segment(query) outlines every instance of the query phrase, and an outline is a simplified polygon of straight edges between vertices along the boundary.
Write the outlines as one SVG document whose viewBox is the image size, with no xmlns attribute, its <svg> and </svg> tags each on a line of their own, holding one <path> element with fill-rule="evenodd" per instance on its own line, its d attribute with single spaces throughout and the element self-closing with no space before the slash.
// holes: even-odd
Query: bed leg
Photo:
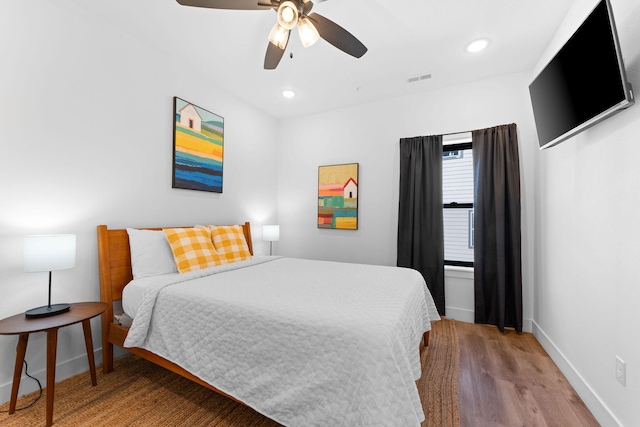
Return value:
<svg viewBox="0 0 640 427">
<path fill-rule="evenodd" d="M 108 316 L 112 316 L 112 310 L 110 307 L 102 316 L 102 361 L 102 369 L 104 374 L 107 374 L 113 371 L 113 344 L 109 342 L 108 338 L 109 332 L 109 325 L 110 321 Z"/>
<path fill-rule="evenodd" d="M 113 345 L 109 341 L 109 331 L 111 322 L 113 322 L 113 290 L 111 284 L 111 267 L 109 244 L 109 233 L 106 225 L 99 225 L 97 228 L 98 248 L 100 293 L 101 301 L 108 304 L 108 308 L 101 316 L 103 373 L 107 374 L 113 370 Z"/>
<path fill-rule="evenodd" d="M 103 374 L 107 374 L 113 371 L 113 344 L 109 343 L 106 347 L 106 351 L 103 345 Z"/>
<path fill-rule="evenodd" d="M 429 337 L 430 331 L 428 331 L 423 334 L 423 339 L 424 345 L 426 348 L 429 344 Z"/>
</svg>

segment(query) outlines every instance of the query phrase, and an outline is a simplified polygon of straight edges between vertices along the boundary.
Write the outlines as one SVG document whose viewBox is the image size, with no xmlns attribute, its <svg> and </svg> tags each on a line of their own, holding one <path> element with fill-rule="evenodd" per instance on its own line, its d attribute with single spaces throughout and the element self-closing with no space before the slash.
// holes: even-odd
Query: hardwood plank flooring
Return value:
<svg viewBox="0 0 640 427">
<path fill-rule="evenodd" d="M 528 333 L 519 334 L 512 330 L 506 330 L 504 334 L 495 327 L 468 323 L 456 321 L 460 345 L 460 369 L 458 381 L 461 427 L 505 427 L 522 426 L 549 427 L 556 426 L 569 427 L 578 426 L 583 427 L 600 426 L 596 420 L 561 372 L 532 334 Z"/>
</svg>

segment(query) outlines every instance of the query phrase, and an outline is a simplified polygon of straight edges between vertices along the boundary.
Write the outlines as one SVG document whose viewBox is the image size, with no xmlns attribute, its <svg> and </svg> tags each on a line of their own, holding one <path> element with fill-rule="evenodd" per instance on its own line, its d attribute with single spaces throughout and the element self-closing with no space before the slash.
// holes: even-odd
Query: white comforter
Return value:
<svg viewBox="0 0 640 427">
<path fill-rule="evenodd" d="M 181 275 L 176 274 L 142 279 L 141 297 L 125 347 L 141 347 L 172 361 L 219 389 L 284 425 L 291 427 L 375 427 L 418 427 L 424 416 L 415 382 L 420 376 L 419 345 L 423 332 L 430 330 L 430 322 L 440 318 L 420 272 L 403 268 L 267 257 Z M 141 289 L 138 280 L 126 287 Z"/>
</svg>

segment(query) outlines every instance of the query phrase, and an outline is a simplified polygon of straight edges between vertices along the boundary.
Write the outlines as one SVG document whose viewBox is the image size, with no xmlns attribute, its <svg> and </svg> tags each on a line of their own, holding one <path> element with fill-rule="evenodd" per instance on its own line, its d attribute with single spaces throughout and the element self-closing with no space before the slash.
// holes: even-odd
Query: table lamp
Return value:
<svg viewBox="0 0 640 427">
<path fill-rule="evenodd" d="M 70 309 L 70 304 L 51 304 L 51 285 L 52 271 L 72 268 L 75 266 L 76 252 L 76 235 L 62 234 L 60 235 L 38 235 L 26 236 L 24 239 L 24 272 L 49 272 L 49 288 L 48 305 L 32 309 L 25 312 L 26 317 L 33 318 L 51 316 L 65 312 Z"/>
<path fill-rule="evenodd" d="M 269 241 L 270 243 L 270 255 L 272 255 L 272 245 L 273 241 L 278 241 L 279 239 L 279 225 L 263 225 L 263 240 L 265 241 Z"/>
</svg>

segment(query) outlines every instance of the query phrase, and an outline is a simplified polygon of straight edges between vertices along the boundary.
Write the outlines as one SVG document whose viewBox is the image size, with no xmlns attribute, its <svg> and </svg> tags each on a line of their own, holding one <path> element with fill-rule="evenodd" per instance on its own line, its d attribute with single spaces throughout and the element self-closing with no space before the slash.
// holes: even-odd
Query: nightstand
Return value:
<svg viewBox="0 0 640 427">
<path fill-rule="evenodd" d="M 86 348 L 90 369 L 92 385 L 97 385 L 90 319 L 101 314 L 108 308 L 108 304 L 99 302 L 72 303 L 69 311 L 58 315 L 40 318 L 27 318 L 24 313 L 0 320 L 0 335 L 19 335 L 9 411 L 9 414 L 14 414 L 16 407 L 16 403 L 29 334 L 36 332 L 47 332 L 47 365 L 46 370 L 47 374 L 46 397 L 46 427 L 52 426 L 53 420 L 53 408 L 55 381 L 57 338 L 58 329 L 67 326 L 81 322 L 83 327 Z"/>
</svg>

